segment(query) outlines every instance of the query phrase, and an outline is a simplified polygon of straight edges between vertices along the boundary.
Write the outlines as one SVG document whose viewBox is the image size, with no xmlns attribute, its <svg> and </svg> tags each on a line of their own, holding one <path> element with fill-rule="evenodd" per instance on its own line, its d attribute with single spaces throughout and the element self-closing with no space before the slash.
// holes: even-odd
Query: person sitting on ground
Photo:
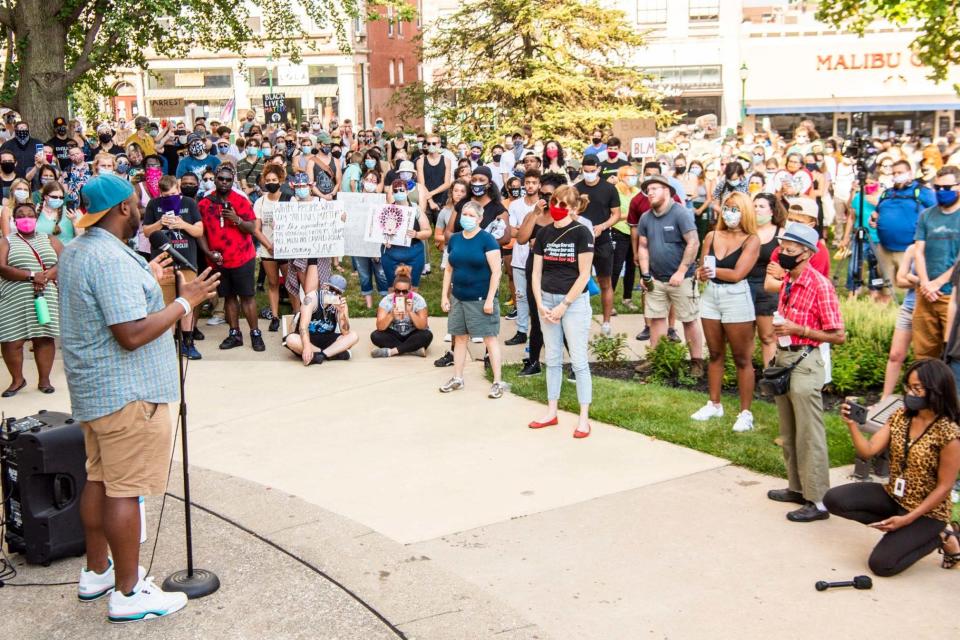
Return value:
<svg viewBox="0 0 960 640">
<path fill-rule="evenodd" d="M 904 387 L 904 407 L 896 411 L 882 428 L 868 440 L 861 432 L 861 425 L 851 419 L 849 404 L 841 405 L 841 414 L 848 427 L 858 455 L 866 460 L 889 448 L 890 474 L 887 484 L 858 482 L 831 488 L 824 497 L 824 503 L 831 514 L 858 521 L 885 533 L 870 555 L 868 565 L 874 574 L 884 577 L 898 574 L 938 547 L 944 555 L 940 565 L 948 570 L 960 564 L 960 523 L 948 525 L 951 514 L 950 492 L 960 470 L 960 408 L 951 369 L 939 360 L 926 359 L 915 362 L 906 372 Z"/>
<path fill-rule="evenodd" d="M 377 358 L 391 357 L 410 353 L 424 357 L 433 337 L 431 331 L 427 328 L 428 312 L 426 300 L 412 289 L 412 266 L 400 265 L 395 268 L 396 274 L 391 293 L 383 297 L 378 307 L 376 319 L 376 330 L 372 332 L 370 338 L 375 347 L 372 352 L 372 357 Z"/>
<path fill-rule="evenodd" d="M 358 343 L 359 335 L 350 330 L 349 312 L 347 302 L 343 295 L 348 284 L 342 275 L 334 275 L 317 290 L 308 291 L 304 298 L 299 312 L 294 318 L 294 324 L 299 333 L 290 333 L 285 337 L 284 346 L 294 353 L 301 356 L 304 365 L 321 364 L 326 360 L 349 360 L 351 356 L 349 349 Z"/>
</svg>

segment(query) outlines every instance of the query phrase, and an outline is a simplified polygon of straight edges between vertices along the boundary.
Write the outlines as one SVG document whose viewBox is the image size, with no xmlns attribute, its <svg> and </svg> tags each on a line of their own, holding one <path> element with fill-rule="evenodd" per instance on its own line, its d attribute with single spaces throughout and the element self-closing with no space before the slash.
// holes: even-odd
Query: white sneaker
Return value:
<svg viewBox="0 0 960 640">
<path fill-rule="evenodd" d="M 100 574 L 85 568 L 81 570 L 78 587 L 78 599 L 82 602 L 92 602 L 112 592 L 115 587 L 115 573 L 112 558 L 108 558 L 109 567 L 104 573 Z M 146 569 L 140 565 L 138 568 L 138 579 L 141 580 L 146 576 Z"/>
<path fill-rule="evenodd" d="M 610 336 L 612 332 L 610 323 L 608 322 L 603 322 L 601 326 L 601 333 L 605 336 Z"/>
<path fill-rule="evenodd" d="M 115 590 L 110 597 L 108 607 L 108 620 L 112 623 L 126 623 L 167 616 L 184 608 L 188 601 L 186 594 L 179 592 L 164 592 L 153 583 L 153 578 L 149 577 L 139 581 L 132 595 L 128 597 Z"/>
<path fill-rule="evenodd" d="M 223 316 L 218 316 L 214 315 L 207 319 L 206 324 L 209 326 L 215 326 L 224 324 L 227 322 Z"/>
<path fill-rule="evenodd" d="M 452 337 L 450 333 L 444 335 L 443 342 L 448 343 L 449 343 L 452 341 Z"/>
<path fill-rule="evenodd" d="M 722 404 L 714 404 L 709 400 L 707 404 L 692 415 L 691 414 L 691 419 L 699 421 L 705 421 L 714 418 L 722 417 L 724 414 Z"/>
<path fill-rule="evenodd" d="M 471 342 L 476 344 L 483 343 L 484 340 L 483 337 L 471 337 Z"/>
<path fill-rule="evenodd" d="M 733 427 L 733 432 L 744 432 L 752 430 L 754 428 L 754 424 L 752 412 L 748 410 L 745 410 L 740 412 Z"/>
</svg>

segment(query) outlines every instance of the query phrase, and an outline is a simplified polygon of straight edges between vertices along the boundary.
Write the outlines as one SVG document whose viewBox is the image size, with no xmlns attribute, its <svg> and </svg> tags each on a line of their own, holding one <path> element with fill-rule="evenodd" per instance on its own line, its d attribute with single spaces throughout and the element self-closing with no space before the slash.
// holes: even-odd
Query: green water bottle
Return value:
<svg viewBox="0 0 960 640">
<path fill-rule="evenodd" d="M 50 323 L 51 319 L 48 304 L 42 292 L 35 292 L 35 310 L 38 322 L 42 326 Z"/>
</svg>

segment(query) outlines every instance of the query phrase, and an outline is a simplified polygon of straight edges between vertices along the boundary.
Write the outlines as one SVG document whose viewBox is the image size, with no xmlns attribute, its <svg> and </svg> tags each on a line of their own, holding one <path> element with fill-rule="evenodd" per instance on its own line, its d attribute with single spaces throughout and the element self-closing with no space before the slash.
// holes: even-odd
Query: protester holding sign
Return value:
<svg viewBox="0 0 960 640">
<path fill-rule="evenodd" d="M 279 307 L 280 291 L 279 287 L 281 271 L 286 272 L 287 260 L 278 260 L 273 257 L 274 243 L 273 245 L 274 213 L 280 203 L 290 201 L 290 196 L 281 193 L 280 187 L 286 177 L 284 167 L 271 165 L 264 170 L 262 177 L 262 188 L 266 194 L 254 202 L 253 208 L 256 218 L 255 236 L 259 242 L 257 253 L 266 276 L 268 297 L 270 308 L 270 320 L 269 331 L 274 332 L 279 329 Z M 299 307 L 299 297 L 290 297 L 291 304 L 295 312 Z"/>
<path fill-rule="evenodd" d="M 397 266 L 401 264 L 409 265 L 412 269 L 411 275 L 413 290 L 418 290 L 425 262 L 423 242 L 433 236 L 428 217 L 425 212 L 425 204 L 426 198 L 421 198 L 415 209 L 412 225 L 406 229 L 405 235 L 409 239 L 409 246 L 401 246 L 397 244 L 385 243 L 381 260 L 385 276 L 388 282 L 392 282 L 395 277 Z M 408 183 L 402 179 L 398 178 L 390 185 L 392 192 L 387 199 L 398 205 L 405 205 L 410 194 L 407 190 Z M 413 191 L 422 188 L 414 182 Z"/>
</svg>

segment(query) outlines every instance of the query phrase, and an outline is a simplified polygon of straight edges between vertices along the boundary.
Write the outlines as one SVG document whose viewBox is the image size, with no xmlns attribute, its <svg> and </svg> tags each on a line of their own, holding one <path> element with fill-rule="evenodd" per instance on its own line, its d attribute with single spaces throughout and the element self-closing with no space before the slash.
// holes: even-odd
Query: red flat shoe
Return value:
<svg viewBox="0 0 960 640">
<path fill-rule="evenodd" d="M 588 431 L 582 431 L 578 429 L 573 432 L 573 437 L 577 439 L 588 438 L 591 433 L 590 429 L 590 425 L 588 424 Z"/>
<path fill-rule="evenodd" d="M 533 421 L 529 423 L 528 427 L 531 429 L 538 429 L 551 426 L 554 426 L 558 424 L 558 419 L 559 418 L 555 417 L 549 421 L 543 422 Z"/>
</svg>

